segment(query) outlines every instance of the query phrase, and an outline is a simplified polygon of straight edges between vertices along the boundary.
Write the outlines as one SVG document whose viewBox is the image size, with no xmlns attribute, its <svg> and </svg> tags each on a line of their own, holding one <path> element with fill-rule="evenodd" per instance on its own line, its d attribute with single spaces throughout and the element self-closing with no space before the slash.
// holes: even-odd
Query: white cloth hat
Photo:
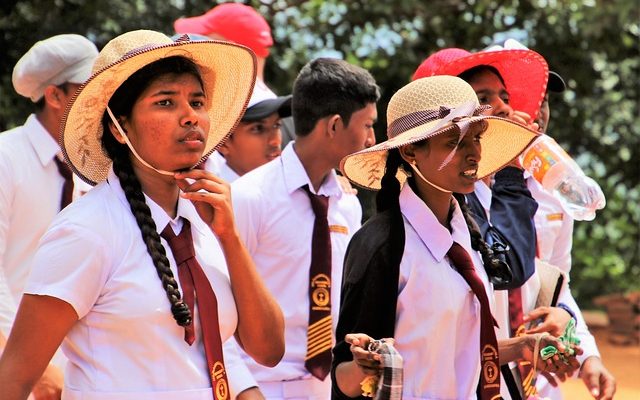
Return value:
<svg viewBox="0 0 640 400">
<path fill-rule="evenodd" d="M 36 102 L 42 98 L 45 88 L 50 85 L 60 85 L 67 82 L 81 84 L 85 82 L 91 75 L 92 66 L 98 54 L 96 46 L 89 40 L 81 35 L 73 34 L 62 34 L 37 42 L 29 50 L 17 63 L 14 68 L 12 78 L 13 86 L 17 93 Z"/>
</svg>

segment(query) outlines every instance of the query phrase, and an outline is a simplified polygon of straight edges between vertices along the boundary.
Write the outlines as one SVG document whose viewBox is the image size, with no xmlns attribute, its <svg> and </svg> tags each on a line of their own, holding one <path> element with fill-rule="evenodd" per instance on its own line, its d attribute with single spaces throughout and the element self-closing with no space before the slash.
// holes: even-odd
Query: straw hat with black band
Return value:
<svg viewBox="0 0 640 400">
<path fill-rule="evenodd" d="M 487 176 L 502 168 L 521 153 L 539 134 L 517 123 L 503 118 L 481 115 L 487 106 L 480 106 L 476 95 L 472 87 L 462 79 L 451 76 L 434 76 L 416 80 L 406 85 L 393 95 L 387 108 L 388 140 L 369 148 L 347 156 L 341 162 L 341 170 L 346 177 L 357 185 L 370 189 L 377 190 L 381 188 L 381 180 L 384 174 L 388 150 L 424 140 L 452 129 L 459 129 L 462 137 L 470 123 L 484 120 L 488 125 L 481 138 L 482 151 L 477 174 L 479 179 Z M 408 174 L 400 168 L 397 176 L 401 182 L 405 181 Z"/>
<path fill-rule="evenodd" d="M 93 185 L 105 180 L 112 162 L 101 147 L 102 119 L 110 98 L 122 83 L 138 70 L 160 59 L 177 56 L 189 59 L 198 66 L 206 95 L 206 107 L 210 120 L 210 129 L 202 160 L 206 159 L 237 125 L 248 103 L 256 78 L 256 61 L 254 53 L 244 46 L 222 41 L 207 41 L 173 40 L 162 33 L 146 30 L 139 30 L 123 34 L 110 41 L 98 55 L 90 78 L 75 94 L 68 106 L 61 127 L 61 145 L 65 158 L 75 172 L 85 181 Z"/>
</svg>

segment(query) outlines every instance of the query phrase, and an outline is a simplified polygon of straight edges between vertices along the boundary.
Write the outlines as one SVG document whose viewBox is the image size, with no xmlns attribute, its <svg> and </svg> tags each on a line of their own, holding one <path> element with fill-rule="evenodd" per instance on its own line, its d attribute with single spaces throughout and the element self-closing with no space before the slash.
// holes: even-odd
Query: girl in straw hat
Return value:
<svg viewBox="0 0 640 400">
<path fill-rule="evenodd" d="M 579 362 L 593 355 L 599 356 L 593 337 L 588 331 L 565 280 L 557 300 L 561 307 L 549 307 L 552 303 L 539 304 L 545 293 L 557 291 L 558 275 L 545 281 L 544 267 L 537 258 L 558 265 L 567 271 L 570 267 L 570 252 L 565 245 L 571 241 L 558 240 L 553 243 L 557 250 L 550 251 L 544 239 L 537 240 L 542 232 L 558 230 L 563 221 L 557 218 L 558 203 L 551 194 L 545 193 L 533 178 L 524 176 L 520 160 L 516 159 L 492 177 L 476 183 L 474 192 L 466 196 L 471 212 L 480 225 L 483 235 L 500 230 L 510 248 L 506 255 L 516 277 L 506 290 L 495 291 L 497 318 L 500 324 L 499 337 L 510 337 L 526 330 L 524 324 L 540 319 L 542 323 L 530 327 L 529 333 L 547 332 L 560 337 L 572 317 L 577 317 L 577 332 L 584 354 L 579 360 L 571 358 L 569 364 L 559 363 L 556 375 L 562 381 L 580 367 Z M 414 78 L 436 75 L 457 75 L 471 85 L 482 104 L 492 105 L 489 115 L 504 117 L 540 130 L 530 117 L 539 113 L 546 94 L 547 80 L 551 76 L 543 56 L 520 45 L 519 49 L 496 46 L 490 50 L 472 53 L 459 49 L 443 49 L 429 56 L 416 70 Z M 516 399 L 536 394 L 535 372 L 526 361 L 520 361 L 517 369 L 505 370 L 503 397 Z M 601 370 L 596 367 L 594 375 L 599 376 Z M 555 217 L 550 221 L 546 220 L 549 215 Z"/>
<path fill-rule="evenodd" d="M 394 338 L 395 349 L 403 359 L 403 373 L 399 374 L 397 368 L 384 378 L 394 377 L 389 384 L 400 385 L 403 399 L 497 399 L 500 395 L 500 364 L 522 357 L 532 359 L 538 346 L 553 345 L 566 350 L 556 338 L 540 335 L 497 341 L 492 314 L 492 283 L 510 279 L 508 272 L 483 240 L 459 195 L 472 192 L 475 181 L 501 168 L 520 153 L 536 136 L 535 132 L 506 119 L 481 115 L 485 108 L 479 105 L 475 92 L 467 83 L 457 77 L 441 76 L 416 80 L 401 89 L 391 98 L 387 113 L 389 140 L 346 157 L 341 164 L 344 174 L 357 185 L 380 190 L 377 196 L 378 214 L 370 219 L 353 237 L 346 256 L 340 316 L 333 364 L 334 398 L 347 398 L 360 396 L 363 377 L 379 374 L 381 355 L 371 351 L 372 338 Z M 553 364 L 539 362 L 540 367 L 553 368 Z"/>
<path fill-rule="evenodd" d="M 121 35 L 108 43 L 97 58 L 92 76 L 78 92 L 67 110 L 61 138 L 65 157 L 77 174 L 97 187 L 58 216 L 42 239 L 13 330 L 0 362 L 0 384 L 4 399 L 24 399 L 60 342 L 69 360 L 63 397 L 67 399 L 228 399 L 229 391 L 221 344 L 234 334 L 246 352 L 261 364 L 274 366 L 284 353 L 283 318 L 280 309 L 266 290 L 236 232 L 227 184 L 208 172 L 192 168 L 211 153 L 237 123 L 247 103 L 255 80 L 255 58 L 249 50 L 233 44 L 213 41 L 174 41 L 154 31 L 135 31 Z"/>
</svg>

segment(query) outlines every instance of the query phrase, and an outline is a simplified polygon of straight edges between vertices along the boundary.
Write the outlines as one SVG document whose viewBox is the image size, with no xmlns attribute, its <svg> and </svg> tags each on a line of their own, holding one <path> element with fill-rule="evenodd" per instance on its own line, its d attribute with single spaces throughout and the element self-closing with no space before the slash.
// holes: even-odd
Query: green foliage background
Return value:
<svg viewBox="0 0 640 400">
<path fill-rule="evenodd" d="M 596 295 L 640 288 L 640 206 L 639 167 L 640 147 L 640 118 L 638 114 L 640 11 L 637 0 L 520 0 L 504 1 L 482 0 L 385 1 L 289 0 L 246 1 L 259 9 L 271 24 L 276 43 L 267 66 L 266 80 L 278 93 L 288 93 L 298 70 L 310 59 L 323 55 L 342 57 L 371 71 L 384 91 L 379 106 L 378 140 L 384 139 L 386 104 L 393 93 L 407 82 L 418 64 L 431 53 L 443 47 L 459 47 L 476 51 L 509 34 L 546 56 L 551 68 L 566 78 L 569 88 L 562 96 L 551 97 L 552 119 L 549 131 L 601 185 L 607 198 L 607 206 L 593 222 L 576 222 L 573 253 L 572 288 L 579 301 L 585 305 Z M 117 34 L 134 29 L 153 29 L 172 34 L 172 23 L 177 17 L 202 14 L 216 2 L 201 0 L 3 0 L 0 8 L 0 131 L 21 124 L 31 110 L 29 102 L 14 93 L 11 83 L 11 71 L 18 58 L 37 40 L 59 33 L 79 33 L 87 36 L 100 47 Z M 366 215 L 371 213 L 371 193 L 362 193 Z"/>
</svg>

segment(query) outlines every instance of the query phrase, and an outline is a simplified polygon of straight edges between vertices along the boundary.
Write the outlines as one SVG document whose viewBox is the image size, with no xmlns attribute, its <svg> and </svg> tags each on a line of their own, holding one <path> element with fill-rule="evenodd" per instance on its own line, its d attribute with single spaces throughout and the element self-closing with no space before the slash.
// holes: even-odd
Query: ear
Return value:
<svg viewBox="0 0 640 400">
<path fill-rule="evenodd" d="M 336 134 L 338 130 L 340 127 L 340 125 L 337 125 L 342 123 L 342 120 L 339 114 L 335 114 L 328 117 L 327 118 L 327 130 L 329 134 L 329 136 L 333 138 Z"/>
<path fill-rule="evenodd" d="M 230 151 L 229 147 L 229 143 L 232 139 L 232 135 L 231 135 L 218 147 L 217 151 L 221 154 L 226 158 Z"/>
<path fill-rule="evenodd" d="M 64 104 L 60 91 L 63 90 L 54 85 L 50 85 L 45 88 L 44 93 L 44 99 L 47 106 L 57 110 L 64 111 L 66 104 L 65 102 Z"/>
<path fill-rule="evenodd" d="M 402 146 L 398 149 L 401 156 L 404 160 L 410 164 L 413 164 L 415 161 L 415 145 L 413 144 L 408 144 Z"/>
<path fill-rule="evenodd" d="M 109 120 L 108 125 L 110 132 L 120 144 L 125 144 L 126 142 L 124 138 L 118 130 L 113 122 L 114 121 Z M 125 133 L 127 133 L 125 129 L 124 124 L 126 120 L 122 117 L 118 122 Z"/>
</svg>

